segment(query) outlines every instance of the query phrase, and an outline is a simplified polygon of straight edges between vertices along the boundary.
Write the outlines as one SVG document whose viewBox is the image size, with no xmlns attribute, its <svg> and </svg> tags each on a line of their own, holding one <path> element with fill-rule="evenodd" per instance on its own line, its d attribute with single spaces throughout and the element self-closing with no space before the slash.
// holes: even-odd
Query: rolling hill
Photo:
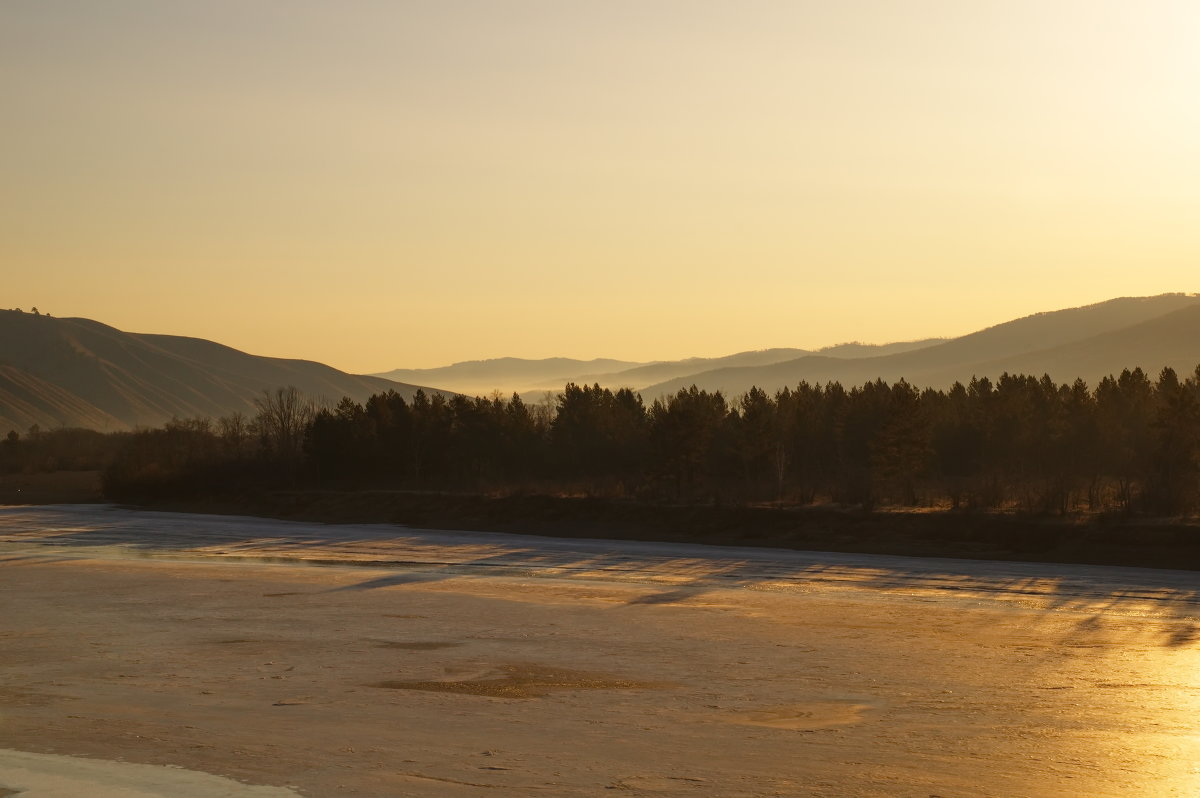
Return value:
<svg viewBox="0 0 1200 798">
<path fill-rule="evenodd" d="M 693 385 L 735 396 L 755 385 L 771 392 L 804 381 L 819 383 L 835 380 L 849 386 L 880 378 L 892 382 L 902 378 L 920 387 L 943 387 L 978 376 L 996 377 L 1003 372 L 1048 375 L 1060 383 L 1082 378 L 1092 385 L 1104 376 L 1139 365 L 1153 377 L 1166 365 L 1187 376 L 1200 364 L 1200 295 L 1170 294 L 1153 297 L 1122 298 L 1083 307 L 1036 314 L 955 338 L 881 345 L 845 344 L 814 351 L 782 348 L 738 353 L 724 357 L 643 363 L 606 359 L 591 360 L 506 358 L 460 363 L 438 369 L 394 370 L 387 375 L 413 377 L 468 394 L 485 395 L 496 389 L 533 394 L 560 390 L 567 381 L 637 389 L 648 400 Z M 410 398 L 418 386 L 379 375 L 352 375 L 312 361 L 254 356 L 208 340 L 176 336 L 128 333 L 82 317 L 64 319 L 0 310 L 0 430 L 76 426 L 107 430 L 159 424 L 173 417 L 213 416 L 254 412 L 254 400 L 264 389 L 293 385 L 309 396 L 335 401 L 345 395 L 361 401 L 372 394 L 392 389 Z"/>
<path fill-rule="evenodd" d="M 176 336 L 129 333 L 83 318 L 56 318 L 12 311 L 0 311 L 0 433 L 9 429 L 24 431 L 34 424 L 44 427 L 77 426 L 106 430 L 161 424 L 173 417 L 220 416 L 237 412 L 254 413 L 254 398 L 265 389 L 293 385 L 308 396 L 334 401 L 348 395 L 360 401 L 372 394 L 391 389 L 410 397 L 418 387 L 371 376 L 351 375 L 317 362 L 254 356 L 208 340 Z"/>
<path fill-rule="evenodd" d="M 996 377 L 1002 372 L 1051 375 L 1057 382 L 1068 382 L 1080 377 L 1092 384 L 1107 375 L 1139 365 L 1153 376 L 1166 365 L 1189 375 L 1200 361 L 1200 295 L 1172 294 L 1153 297 L 1121 298 L 1083 307 L 1035 314 L 917 350 L 851 360 L 823 355 L 806 356 L 764 366 L 714 369 L 645 386 L 640 389 L 647 398 L 671 393 L 691 385 L 736 396 L 755 385 L 771 392 L 804 381 L 814 383 L 834 380 L 848 386 L 880 378 L 890 382 L 903 378 L 920 387 L 943 387 L 978 376 Z"/>
<path fill-rule="evenodd" d="M 629 364 L 617 361 L 565 359 L 527 360 L 508 358 L 460 363 L 436 369 L 393 371 L 381 376 L 417 378 L 473 394 L 521 392 L 531 399 L 547 391 L 558 392 L 566 382 L 636 389 L 649 399 L 693 385 L 735 396 L 756 385 L 771 392 L 804 381 L 812 383 L 835 380 L 849 386 L 880 378 L 890 382 L 904 378 L 917 386 L 943 387 L 978 376 L 995 377 L 1004 372 L 1048 374 L 1061 383 L 1081 377 L 1089 383 L 1138 365 L 1154 375 L 1165 365 L 1189 375 L 1200 360 L 1200 333 L 1195 320 L 1200 310 L 1200 296 L 1179 293 L 1147 297 L 1125 297 L 1082 307 L 1038 313 L 951 339 L 935 339 L 879 345 L 852 343 L 811 350 L 780 348 L 741 352 L 727 356 Z M 620 367 L 604 369 L 610 363 L 620 363 Z"/>
</svg>

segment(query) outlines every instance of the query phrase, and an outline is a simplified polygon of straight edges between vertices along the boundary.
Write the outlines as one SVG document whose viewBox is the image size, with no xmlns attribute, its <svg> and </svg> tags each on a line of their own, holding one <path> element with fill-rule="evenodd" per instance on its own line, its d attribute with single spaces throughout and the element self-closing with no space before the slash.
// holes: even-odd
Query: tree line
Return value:
<svg viewBox="0 0 1200 798">
<path fill-rule="evenodd" d="M 0 440 L 0 474 L 64 471 L 91 471 L 100 470 L 112 462 L 116 454 L 124 444 L 128 433 L 107 433 L 81 428 L 60 428 L 45 430 L 35 424 L 23 435 L 12 429 Z"/>
<path fill-rule="evenodd" d="M 348 398 L 331 407 L 316 407 L 291 388 L 264 393 L 253 417 L 174 421 L 158 429 L 126 433 L 104 473 L 107 494 L 118 500 L 195 495 L 260 487 L 369 488 L 601 496 L 676 503 L 832 503 L 866 508 L 940 506 L 1064 514 L 1080 510 L 1175 514 L 1200 509 L 1200 367 L 1184 380 L 1168 367 L 1152 380 L 1140 369 L 1126 370 L 1090 388 L 1082 381 L 1057 385 L 1051 378 L 1004 374 L 938 390 L 879 380 L 858 386 L 804 383 L 771 394 L 756 388 L 734 400 L 693 386 L 649 403 L 632 390 L 569 384 L 549 404 L 529 405 L 517 395 L 507 398 L 381 393 L 360 404 Z"/>
</svg>

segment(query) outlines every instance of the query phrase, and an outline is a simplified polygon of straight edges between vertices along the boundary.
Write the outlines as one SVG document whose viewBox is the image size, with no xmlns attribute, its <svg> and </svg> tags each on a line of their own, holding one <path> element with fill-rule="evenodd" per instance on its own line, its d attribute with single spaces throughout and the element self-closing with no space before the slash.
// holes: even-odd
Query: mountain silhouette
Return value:
<svg viewBox="0 0 1200 798">
<path fill-rule="evenodd" d="M 398 369 L 382 375 L 352 375 L 313 361 L 255 356 L 208 340 L 177 336 L 127 333 L 92 320 L 0 311 L 0 430 L 71 426 L 108 430 L 157 425 L 174 417 L 208 417 L 255 412 L 254 400 L 265 389 L 293 385 L 308 396 L 334 403 L 345 395 L 359 401 L 390 389 L 410 398 L 418 388 L 410 379 L 442 388 L 423 388 L 428 393 L 454 391 L 483 396 L 495 389 L 533 394 L 560 390 L 566 382 L 635 388 L 648 400 L 693 385 L 735 397 L 755 386 L 771 392 L 798 384 L 837 381 L 849 386 L 880 379 L 890 382 L 904 379 L 918 387 L 944 388 L 975 376 L 996 378 L 1003 372 L 1050 376 L 1059 383 L 1081 378 L 1092 385 L 1105 376 L 1139 366 L 1153 377 L 1167 365 L 1186 376 L 1200 364 L 1200 295 L 1167 294 L 1153 297 L 1125 297 L 1082 307 L 1035 314 L 954 338 L 875 345 L 852 343 L 813 350 L 781 348 L 742 352 L 723 357 L 642 363 L 609 359 L 515 358 L 469 361 L 435 369 Z"/>
<path fill-rule="evenodd" d="M 587 384 L 597 383 L 610 388 L 638 388 L 645 385 L 722 367 L 768 365 L 818 353 L 847 358 L 869 357 L 915 349 L 940 343 L 942 338 L 921 341 L 874 345 L 855 342 L 836 345 L 815 351 L 792 348 L 776 348 L 741 352 L 726 356 L 709 358 L 696 357 L 681 360 L 640 363 L 601 359 L 585 361 L 567 358 L 525 359 L 513 358 L 467 361 L 432 369 L 399 369 L 375 375 L 391 379 L 432 383 L 467 394 L 486 395 L 497 389 L 502 393 L 536 394 L 545 391 L 558 392 L 566 383 Z"/>
<path fill-rule="evenodd" d="M 254 356 L 208 340 L 177 336 L 128 333 L 84 318 L 58 318 L 15 311 L 0 311 L 0 432 L 11 428 L 22 432 L 34 424 L 44 427 L 77 426 L 106 430 L 158 425 L 174 417 L 216 417 L 237 412 L 254 413 L 254 399 L 266 389 L 291 385 L 310 397 L 335 402 L 345 395 L 361 401 L 373 394 L 393 389 L 410 398 L 418 387 L 371 376 L 352 375 L 313 361 Z"/>
<path fill-rule="evenodd" d="M 770 392 L 806 381 L 813 384 L 837 381 L 848 386 L 878 379 L 892 382 L 903 378 L 917 387 L 947 388 L 956 381 L 967 382 L 974 376 L 996 378 L 1001 372 L 1049 375 L 1059 383 L 1081 378 L 1093 385 L 1105 376 L 1139 366 L 1153 376 L 1166 365 L 1189 375 L 1200 361 L 1200 297 L 1186 294 L 1169 294 L 1152 297 L 1120 298 L 1082 307 L 1034 314 L 920 349 L 875 357 L 848 359 L 821 355 L 805 356 L 764 366 L 715 369 L 638 387 L 648 399 L 693 385 L 737 396 L 755 385 Z"/>
</svg>

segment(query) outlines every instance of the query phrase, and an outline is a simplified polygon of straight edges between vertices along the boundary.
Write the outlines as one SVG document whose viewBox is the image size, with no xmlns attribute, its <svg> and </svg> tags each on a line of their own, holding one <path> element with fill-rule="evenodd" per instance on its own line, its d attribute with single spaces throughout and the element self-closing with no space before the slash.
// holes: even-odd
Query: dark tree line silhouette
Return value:
<svg viewBox="0 0 1200 798">
<path fill-rule="evenodd" d="M 939 506 L 1063 514 L 1081 510 L 1177 514 L 1200 509 L 1200 367 L 1184 380 L 1168 368 L 1152 380 L 1140 369 L 1126 370 L 1090 389 L 1083 381 L 1058 385 L 1051 378 L 1004 374 L 994 382 L 982 377 L 946 390 L 919 390 L 902 380 L 891 385 L 879 380 L 858 386 L 800 384 L 771 395 L 757 388 L 731 402 L 720 393 L 689 388 L 646 404 L 634 391 L 568 384 L 551 405 L 528 405 L 519 396 L 487 398 L 417 394 L 410 402 L 394 392 L 375 395 L 363 404 L 345 398 L 334 407 L 315 408 L 290 388 L 263 395 L 255 417 L 176 421 L 162 428 L 126 434 L 105 473 L 106 491 L 117 499 L 196 495 L 271 486 L 543 493 L 616 497 L 674 503 L 834 503 L 865 508 Z"/>
<path fill-rule="evenodd" d="M 23 435 L 12 429 L 0 439 L 0 473 L 22 473 L 65 471 L 89 471 L 100 470 L 113 461 L 115 454 L 124 444 L 127 433 L 104 433 L 93 430 L 77 428 L 63 428 L 43 430 L 36 423 Z"/>
</svg>

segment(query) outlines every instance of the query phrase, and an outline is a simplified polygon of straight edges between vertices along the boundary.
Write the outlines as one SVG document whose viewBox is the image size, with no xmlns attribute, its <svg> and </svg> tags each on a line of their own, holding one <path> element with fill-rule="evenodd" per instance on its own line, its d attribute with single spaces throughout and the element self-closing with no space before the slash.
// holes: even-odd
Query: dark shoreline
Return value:
<svg viewBox="0 0 1200 798">
<path fill-rule="evenodd" d="M 539 495 L 492 497 L 486 495 L 387 491 L 268 491 L 236 497 L 157 502 L 140 506 L 146 509 L 253 516 L 332 523 L 390 523 L 422 528 L 518 533 L 551 537 L 674 542 L 819 551 L 1200 570 L 1200 524 L 1194 519 L 1157 519 L 1133 516 L 1051 517 L 995 512 L 936 510 L 914 511 L 894 510 L 868 511 L 830 507 L 707 506 L 647 504 L 595 498 L 568 498 Z"/>
</svg>

